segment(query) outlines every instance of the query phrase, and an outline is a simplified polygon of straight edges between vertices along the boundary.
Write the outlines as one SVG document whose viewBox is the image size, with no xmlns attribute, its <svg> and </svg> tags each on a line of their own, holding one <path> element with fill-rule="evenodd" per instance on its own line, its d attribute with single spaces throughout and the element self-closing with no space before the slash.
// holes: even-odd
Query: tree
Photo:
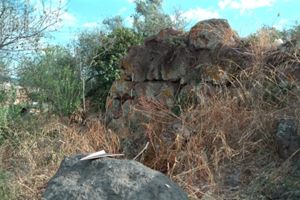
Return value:
<svg viewBox="0 0 300 200">
<path fill-rule="evenodd" d="M 60 0 L 55 5 L 58 7 L 54 8 L 46 5 L 43 0 L 36 1 L 41 6 L 33 5 L 30 0 L 0 0 L 0 58 L 7 58 L 7 56 L 17 52 L 36 49 L 38 46 L 40 39 L 44 36 L 45 32 L 55 25 L 59 21 L 59 17 L 62 9 Z M 49 0 L 47 5 L 51 5 L 49 2 Z"/>
<path fill-rule="evenodd" d="M 168 15 L 163 12 L 162 8 L 162 4 L 163 0 L 137 0 L 135 1 L 136 7 L 135 12 L 137 12 L 133 15 L 134 21 L 133 26 L 136 31 L 146 37 L 156 34 L 161 30 L 166 28 L 170 28 L 183 29 L 185 22 L 185 21 L 181 16 L 180 12 L 176 11 L 174 15 L 174 20 Z"/>
<path fill-rule="evenodd" d="M 84 89 L 87 97 L 93 97 L 99 104 L 100 109 L 104 110 L 107 95 L 112 84 L 115 80 L 119 78 L 120 73 L 119 68 L 120 59 L 126 55 L 128 48 L 134 45 L 140 44 L 144 38 L 156 33 L 165 28 L 172 27 L 182 29 L 185 23 L 179 11 L 175 12 L 172 21 L 170 16 L 162 12 L 162 0 L 135 0 L 136 12 L 134 15 L 134 23 L 132 28 L 126 28 L 123 23 L 123 19 L 119 16 L 105 19 L 103 22 L 105 29 L 101 31 L 84 32 L 80 34 L 76 43 L 76 57 L 79 61 L 82 73 L 85 77 L 82 83 Z"/>
<path fill-rule="evenodd" d="M 123 20 L 124 19 L 120 16 L 114 16 L 116 17 L 108 18 L 104 19 L 102 23 L 105 25 L 107 30 L 110 31 L 114 31 L 115 29 L 119 29 L 124 27 Z"/>
<path fill-rule="evenodd" d="M 86 109 L 86 91 L 90 91 L 94 86 L 96 82 L 91 77 L 95 76 L 94 75 L 92 67 L 96 64 L 95 59 L 99 56 L 98 53 L 99 44 L 100 39 L 103 34 L 101 31 L 95 30 L 93 31 L 85 32 L 81 32 L 79 35 L 77 40 L 73 42 L 73 47 L 75 50 L 75 54 L 77 66 L 79 66 L 80 74 L 80 78 L 82 89 L 82 104 L 83 110 L 85 113 Z"/>
<path fill-rule="evenodd" d="M 59 115 L 67 115 L 72 113 L 81 103 L 81 94 L 82 92 L 80 82 L 80 72 L 75 59 L 68 49 L 56 46 L 45 49 L 43 53 L 36 57 L 22 62 L 24 66 L 19 70 L 20 83 L 28 87 L 30 92 L 30 96 L 32 100 L 42 103 L 48 103 L 50 106 L 50 110 Z"/>
<path fill-rule="evenodd" d="M 133 45 L 139 44 L 142 40 L 141 36 L 131 29 L 122 27 L 113 26 L 113 30 L 108 30 L 108 32 L 98 32 L 82 33 L 79 37 L 77 44 L 77 53 L 76 57 L 80 58 L 82 66 L 82 70 L 86 76 L 85 84 L 86 86 L 86 97 L 92 97 L 97 100 L 100 109 L 103 110 L 105 107 L 106 98 L 113 81 L 119 78 L 120 71 L 119 70 L 119 63 L 121 58 L 126 54 L 129 47 Z M 110 25 L 114 23 L 109 22 Z"/>
<path fill-rule="evenodd" d="M 75 57 L 81 73 L 81 83 L 83 94 L 83 107 L 85 107 L 85 97 L 91 97 L 97 102 L 100 109 L 104 110 L 107 95 L 113 82 L 120 77 L 120 69 L 119 67 L 120 59 L 125 56 L 129 48 L 133 45 L 140 44 L 144 38 L 156 33 L 162 29 L 167 27 L 182 28 L 185 22 L 178 11 L 173 15 L 174 20 L 173 21 L 169 15 L 163 13 L 162 8 L 162 0 L 136 0 L 136 12 L 134 15 L 134 23 L 132 28 L 126 28 L 123 23 L 123 19 L 119 16 L 117 16 L 103 20 L 104 29 L 80 33 L 78 38 L 75 42 Z"/>
<path fill-rule="evenodd" d="M 0 60 L 0 84 L 3 82 L 9 81 L 8 71 L 7 68 L 7 64 L 2 60 Z"/>
<path fill-rule="evenodd" d="M 290 41 L 294 40 L 295 41 L 299 41 L 300 39 L 300 26 L 299 22 L 296 21 L 294 25 L 290 28 L 286 29 L 282 31 L 283 38 L 288 41 Z"/>
</svg>

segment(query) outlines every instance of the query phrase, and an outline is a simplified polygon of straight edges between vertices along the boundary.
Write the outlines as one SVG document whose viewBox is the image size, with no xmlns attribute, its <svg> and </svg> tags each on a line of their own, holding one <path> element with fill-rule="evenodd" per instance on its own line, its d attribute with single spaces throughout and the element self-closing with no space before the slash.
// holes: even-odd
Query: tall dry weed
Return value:
<svg viewBox="0 0 300 200">
<path fill-rule="evenodd" d="M 0 147 L 1 161 L 1 168 L 10 172 L 11 176 L 9 183 L 9 186 L 12 190 L 12 197 L 16 199 L 41 199 L 41 195 L 47 183 L 57 170 L 63 158 L 66 156 L 77 154 L 83 154 L 103 150 L 112 153 L 118 153 L 120 147 L 118 137 L 112 132 L 106 129 L 105 127 L 99 119 L 93 119 L 87 122 L 86 126 L 78 125 L 69 125 L 62 123 L 60 119 L 55 118 L 51 119 L 47 118 L 47 122 L 41 127 L 35 129 L 36 132 L 29 132 L 23 130 L 21 139 L 19 137 L 20 142 L 17 148 L 8 141 Z"/>
<path fill-rule="evenodd" d="M 217 199 L 231 198 L 225 195 L 231 194 L 239 196 L 240 189 L 236 190 L 231 184 L 237 184 L 238 188 L 246 187 L 255 177 L 259 177 L 260 173 L 271 166 L 276 167 L 271 164 L 279 161 L 277 154 L 276 143 L 274 139 L 275 124 L 281 117 L 294 117 L 299 120 L 299 94 L 292 88 L 299 88 L 298 84 L 290 79 L 283 71 L 279 70 L 280 66 L 271 66 L 266 63 L 268 52 L 273 49 L 272 40 L 267 33 L 261 32 L 248 51 L 254 56 L 252 66 L 242 67 L 240 72 L 231 79 L 231 83 L 229 87 L 216 86 L 213 93 L 208 95 L 204 92 L 197 95 L 201 100 L 200 104 L 192 105 L 178 116 L 160 102 L 141 98 L 139 110 L 151 119 L 149 123 L 145 124 L 149 141 L 151 145 L 140 161 L 153 168 L 164 172 L 186 189 L 192 199 L 198 199 L 205 195 L 209 194 Z M 238 183 L 227 182 L 228 177 L 234 177 L 238 171 L 239 177 Z M 181 128 L 175 130 L 171 128 L 174 123 L 179 124 Z M 189 135 L 185 136 L 188 129 Z"/>
</svg>

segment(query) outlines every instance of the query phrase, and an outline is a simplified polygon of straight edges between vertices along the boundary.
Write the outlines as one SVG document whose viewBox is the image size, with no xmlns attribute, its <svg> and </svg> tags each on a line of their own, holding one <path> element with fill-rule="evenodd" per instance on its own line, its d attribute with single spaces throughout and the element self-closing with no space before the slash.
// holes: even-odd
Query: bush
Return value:
<svg viewBox="0 0 300 200">
<path fill-rule="evenodd" d="M 40 104 L 45 103 L 49 104 L 50 111 L 61 116 L 70 114 L 80 105 L 82 92 L 80 82 L 80 71 L 76 65 L 75 59 L 67 49 L 60 47 L 52 47 L 45 50 L 43 54 L 40 55 L 33 60 L 23 62 L 23 66 L 20 71 L 21 83 L 29 88 L 29 94 L 33 101 L 39 102 Z"/>
<path fill-rule="evenodd" d="M 13 113 L 10 112 L 11 109 L 9 108 L 12 107 L 14 102 L 16 98 L 16 93 L 14 88 L 13 87 L 9 88 L 5 88 L 3 84 L 0 89 L 0 128 L 2 127 L 6 127 L 8 122 L 8 119 L 12 117 L 9 116 Z"/>
<path fill-rule="evenodd" d="M 88 62 L 93 63 L 88 70 L 90 74 L 88 76 L 87 83 L 94 81 L 96 85 L 87 92 L 87 96 L 91 96 L 99 102 L 99 108 L 104 111 L 107 96 L 113 82 L 120 77 L 120 73 L 119 62 L 121 58 L 125 55 L 130 47 L 137 44 L 141 43 L 142 37 L 131 29 L 125 28 L 116 28 L 109 33 L 103 34 L 99 34 L 99 45 L 95 56 L 89 56 L 94 58 L 94 60 Z M 85 37 L 92 37 L 92 35 L 85 35 Z M 85 44 L 80 44 L 83 46 Z"/>
<path fill-rule="evenodd" d="M 12 198 L 12 195 L 9 187 L 8 186 L 8 180 L 9 178 L 7 172 L 1 169 L 0 170 L 0 199 L 4 200 L 8 200 Z"/>
<path fill-rule="evenodd" d="M 282 31 L 283 38 L 286 40 L 299 40 L 300 38 L 300 25 L 297 21 L 291 28 L 286 29 Z"/>
</svg>

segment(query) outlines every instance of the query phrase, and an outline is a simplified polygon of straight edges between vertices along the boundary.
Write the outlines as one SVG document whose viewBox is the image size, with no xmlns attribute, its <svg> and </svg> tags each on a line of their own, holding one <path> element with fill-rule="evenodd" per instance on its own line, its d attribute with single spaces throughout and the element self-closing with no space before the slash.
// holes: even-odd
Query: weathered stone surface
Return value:
<svg viewBox="0 0 300 200">
<path fill-rule="evenodd" d="M 174 103 L 174 98 L 178 89 L 179 85 L 178 83 L 169 82 L 161 81 L 153 81 L 141 82 L 138 84 L 132 84 L 135 82 L 120 80 L 113 84 L 110 93 L 111 93 L 107 101 L 106 107 L 107 113 L 106 111 L 107 124 L 113 119 L 117 119 L 123 117 L 126 119 L 130 118 L 134 111 L 134 106 L 139 98 L 145 97 L 150 100 L 161 102 L 161 103 L 167 105 L 170 109 Z"/>
<path fill-rule="evenodd" d="M 162 104 L 166 104 L 170 109 L 173 105 L 174 101 L 174 97 L 178 88 L 178 84 L 170 82 L 161 82 L 158 81 L 154 82 L 146 82 L 136 85 L 135 90 L 139 97 L 145 97 L 148 99 L 152 100 L 156 100 L 162 103 Z"/>
<path fill-rule="evenodd" d="M 278 122 L 277 126 L 276 135 L 277 146 L 278 144 L 278 150 L 280 157 L 286 159 L 290 156 L 300 148 L 300 135 L 298 135 L 298 125 L 295 119 L 282 119 Z"/>
<path fill-rule="evenodd" d="M 169 29 L 162 31 L 157 35 L 151 37 L 146 40 L 144 45 L 132 47 L 121 63 L 122 73 L 122 77 L 124 80 L 128 80 L 136 82 L 151 81 L 179 81 L 191 73 L 193 73 L 193 69 L 200 64 L 209 64 L 212 62 L 210 52 L 204 49 L 201 50 L 188 47 L 186 35 L 174 35 L 167 37 Z M 164 33 L 163 37 L 160 35 Z"/>
<path fill-rule="evenodd" d="M 164 200 L 187 200 L 188 198 L 184 191 L 176 184 L 160 172 L 155 171 L 135 161 L 110 159 L 104 159 L 81 161 L 82 155 L 72 156 L 64 159 L 57 173 L 49 182 L 43 195 L 43 199 L 48 200 L 63 200 L 70 199 L 75 200 L 79 199 L 94 200 L 151 200 L 155 199 Z"/>
<path fill-rule="evenodd" d="M 162 76 L 160 70 L 164 64 L 164 58 L 171 52 L 173 47 L 170 44 L 154 41 L 150 44 L 141 46 L 132 47 L 129 51 L 128 55 L 123 59 L 122 64 L 122 68 L 124 71 L 124 77 L 128 77 L 131 80 L 137 82 L 157 80 L 162 80 Z"/>
<path fill-rule="evenodd" d="M 238 44 L 239 42 L 238 38 L 234 32 L 230 27 L 227 21 L 223 19 L 211 19 L 209 20 L 205 20 L 198 23 L 193 27 L 192 28 L 189 33 L 189 44 L 195 48 L 198 49 L 206 48 L 209 49 L 215 49 L 219 47 L 219 48 L 223 46 L 233 46 Z"/>
<path fill-rule="evenodd" d="M 239 69 L 231 67 L 233 63 L 240 64 L 237 59 L 230 63 L 228 61 L 237 54 L 233 49 L 239 44 L 239 39 L 231 29 L 226 20 L 213 19 L 200 22 L 191 29 L 189 33 L 185 33 L 171 29 L 167 29 L 163 30 L 156 35 L 150 37 L 145 40 L 144 44 L 137 46 L 133 46 L 125 57 L 121 60 L 121 80 L 116 81 L 111 88 L 110 94 L 107 100 L 106 120 L 108 127 L 120 134 L 122 148 L 127 157 L 134 157 L 143 147 L 147 139 L 147 134 L 145 130 L 145 126 L 150 120 L 147 113 L 139 103 L 139 99 L 146 99 L 157 103 L 171 110 L 179 108 L 178 103 L 185 107 L 191 104 L 199 104 L 207 99 L 210 94 L 210 89 L 206 85 L 219 85 L 226 84 L 229 80 L 230 74 Z M 179 128 L 183 135 L 189 135 L 186 129 Z"/>
<path fill-rule="evenodd" d="M 129 99 L 134 97 L 133 91 L 134 83 L 131 81 L 118 80 L 114 82 L 111 88 L 111 94 L 115 97 L 125 100 Z"/>
</svg>

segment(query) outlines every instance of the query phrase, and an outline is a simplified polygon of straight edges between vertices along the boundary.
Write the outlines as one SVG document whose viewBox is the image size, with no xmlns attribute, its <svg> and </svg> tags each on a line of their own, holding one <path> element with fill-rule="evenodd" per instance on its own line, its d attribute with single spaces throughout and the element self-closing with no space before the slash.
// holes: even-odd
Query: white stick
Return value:
<svg viewBox="0 0 300 200">
<path fill-rule="evenodd" d="M 148 148 L 149 142 L 147 142 L 145 146 L 139 154 L 132 159 L 135 160 Z"/>
</svg>

